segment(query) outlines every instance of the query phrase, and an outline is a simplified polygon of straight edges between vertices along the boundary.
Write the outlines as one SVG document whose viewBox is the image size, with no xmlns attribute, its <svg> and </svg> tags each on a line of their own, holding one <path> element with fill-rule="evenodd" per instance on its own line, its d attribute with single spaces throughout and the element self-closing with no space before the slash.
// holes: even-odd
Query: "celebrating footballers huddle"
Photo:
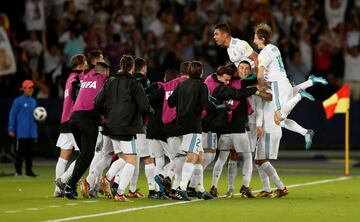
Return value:
<svg viewBox="0 0 360 222">
<path fill-rule="evenodd" d="M 224 165 L 228 158 L 229 176 L 227 196 L 234 197 L 234 183 L 237 172 L 238 155 L 243 159 L 242 171 L 243 179 L 240 194 L 245 198 L 264 197 L 281 197 L 288 194 L 288 190 L 281 180 L 270 161 L 277 159 L 279 146 L 282 135 L 282 127 L 305 136 L 305 150 L 310 149 L 314 132 L 310 129 L 306 129 L 287 117 L 296 104 L 303 98 L 315 100 L 305 89 L 316 84 L 328 84 L 325 79 L 311 75 L 308 80 L 296 86 L 291 85 L 287 76 L 279 49 L 271 43 L 271 28 L 265 24 L 260 24 L 255 28 L 254 43 L 261 51 L 258 55 L 247 42 L 231 36 L 230 28 L 225 24 L 219 24 L 215 26 L 214 39 L 217 45 L 227 48 L 227 52 L 231 62 L 217 68 L 216 72 L 202 80 L 203 68 L 199 61 L 185 61 L 181 64 L 179 73 L 174 69 L 166 69 L 164 82 L 150 83 L 146 77 L 147 67 L 145 59 L 124 55 L 120 61 L 120 69 L 115 73 L 109 75 L 109 66 L 104 60 L 101 51 L 91 51 L 86 61 L 85 55 L 75 55 L 71 61 L 73 70 L 66 83 L 60 133 L 57 145 L 62 149 L 56 166 L 55 197 L 77 198 L 76 185 L 78 181 L 83 198 L 96 198 L 100 193 L 121 202 L 128 202 L 132 198 L 144 198 L 137 188 L 140 158 L 144 159 L 145 171 L 149 191 L 148 199 L 175 199 L 187 201 L 192 197 L 208 200 L 219 197 L 217 186 Z M 253 166 L 253 155 L 263 188 L 261 192 L 253 194 L 250 188 Z M 213 169 L 212 184 L 208 193 L 203 183 L 203 173 L 207 166 L 215 160 L 217 149 L 218 156 Z M 66 169 L 73 148 L 80 152 L 76 160 Z M 278 188 L 272 192 L 270 187 L 270 179 Z M 80 179 L 88 168 L 90 174 L 84 179 Z"/>
</svg>

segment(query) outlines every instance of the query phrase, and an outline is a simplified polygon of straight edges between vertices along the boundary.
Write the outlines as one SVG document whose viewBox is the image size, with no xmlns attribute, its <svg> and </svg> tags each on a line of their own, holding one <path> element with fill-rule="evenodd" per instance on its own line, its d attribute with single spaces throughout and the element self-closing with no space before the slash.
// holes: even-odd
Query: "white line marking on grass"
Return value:
<svg viewBox="0 0 360 222">
<path fill-rule="evenodd" d="M 10 211 L 5 211 L 5 213 L 17 213 L 21 211 L 16 210 L 12 210 Z"/>
<path fill-rule="evenodd" d="M 197 200 L 188 201 L 184 201 L 172 203 L 161 204 L 142 207 L 131 208 L 127 209 L 120 210 L 101 213 L 79 216 L 70 217 L 51 220 L 45 221 L 48 222 L 58 222 L 83 219 L 94 217 L 98 217 L 124 213 L 141 210 L 157 208 L 176 205 L 192 203 L 196 202 L 203 201 L 202 199 L 195 199 Z M 346 180 L 352 178 L 350 177 L 338 177 L 340 178 L 322 180 L 298 184 L 289 185 L 286 187 L 291 188 L 305 186 L 315 185 L 320 184 L 333 182 Z"/>
<path fill-rule="evenodd" d="M 70 206 L 74 206 L 80 204 L 78 203 L 69 203 L 64 205 Z"/>
<path fill-rule="evenodd" d="M 92 201 L 81 201 L 84 203 L 90 203 L 99 202 L 95 200 L 94 200 Z"/>
<path fill-rule="evenodd" d="M 33 211 L 38 211 L 40 209 L 38 208 L 27 208 L 24 210 Z"/>
<path fill-rule="evenodd" d="M 50 205 L 46 207 L 50 208 L 57 208 L 61 206 L 58 205 Z"/>
</svg>

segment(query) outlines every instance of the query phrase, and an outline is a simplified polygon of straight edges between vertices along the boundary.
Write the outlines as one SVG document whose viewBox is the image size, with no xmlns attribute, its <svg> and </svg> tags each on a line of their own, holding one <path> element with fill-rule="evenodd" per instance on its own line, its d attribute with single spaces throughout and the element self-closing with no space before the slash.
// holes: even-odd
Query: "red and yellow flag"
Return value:
<svg viewBox="0 0 360 222">
<path fill-rule="evenodd" d="M 329 119 L 336 113 L 345 113 L 348 111 L 350 104 L 350 89 L 348 84 L 345 84 L 343 87 L 329 98 L 328 99 L 323 101 L 323 106 L 326 114 L 326 118 Z"/>
</svg>

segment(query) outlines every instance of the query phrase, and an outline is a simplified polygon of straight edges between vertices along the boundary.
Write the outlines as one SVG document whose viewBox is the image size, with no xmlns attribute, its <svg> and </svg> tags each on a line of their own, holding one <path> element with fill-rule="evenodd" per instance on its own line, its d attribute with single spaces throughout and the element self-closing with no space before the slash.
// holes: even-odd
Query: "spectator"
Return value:
<svg viewBox="0 0 360 222">
<path fill-rule="evenodd" d="M 360 100 L 360 77 L 358 69 L 360 66 L 360 59 L 359 46 L 354 46 L 349 49 L 349 52 L 346 48 L 346 46 L 344 46 L 345 59 L 345 64 L 344 81 L 350 85 L 351 92 L 350 94 L 353 100 Z"/>
<path fill-rule="evenodd" d="M 23 95 L 16 98 L 13 103 L 10 111 L 9 118 L 8 132 L 10 137 L 15 138 L 17 141 L 15 161 L 15 169 L 16 171 L 15 176 L 22 176 L 22 159 L 25 158 L 26 162 L 26 175 L 32 177 L 38 176 L 32 171 L 32 148 L 35 143 L 38 136 L 37 129 L 37 124 L 33 116 L 33 111 L 37 105 L 36 100 L 32 97 L 34 89 L 34 83 L 30 80 L 25 80 L 22 84 Z"/>
<path fill-rule="evenodd" d="M 328 24 L 328 28 L 331 29 L 335 28 L 335 27 L 341 23 L 344 23 L 345 19 L 345 13 L 347 8 L 348 2 L 348 0 L 325 0 L 325 11 L 326 19 Z"/>
<path fill-rule="evenodd" d="M 24 21 L 26 26 L 26 30 L 29 31 L 41 31 L 45 30 L 45 24 L 44 5 L 44 1 L 42 0 L 27 0 L 25 4 L 25 10 Z"/>
<path fill-rule="evenodd" d="M 304 64 L 301 59 L 301 54 L 299 50 L 296 50 L 292 56 L 291 60 L 288 62 L 287 73 L 290 80 L 291 81 L 295 83 L 296 85 L 301 83 L 305 81 L 308 74 L 307 71 L 306 67 Z"/>
</svg>

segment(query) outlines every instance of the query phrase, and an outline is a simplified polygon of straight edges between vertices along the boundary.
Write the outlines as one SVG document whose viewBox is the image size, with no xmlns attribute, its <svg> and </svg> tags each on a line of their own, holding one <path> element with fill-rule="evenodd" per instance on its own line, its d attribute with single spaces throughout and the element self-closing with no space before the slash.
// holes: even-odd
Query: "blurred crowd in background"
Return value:
<svg viewBox="0 0 360 222">
<path fill-rule="evenodd" d="M 119 60 L 124 53 L 147 59 L 149 70 L 148 76 L 151 81 L 162 81 L 165 69 L 172 67 L 178 68 L 181 61 L 198 60 L 203 63 L 205 75 L 213 72 L 228 60 L 226 49 L 219 48 L 213 40 L 213 30 L 216 23 L 223 22 L 228 23 L 232 29 L 232 36 L 246 40 L 253 46 L 254 26 L 262 21 L 268 23 L 273 29 L 272 43 L 280 47 L 290 81 L 296 84 L 302 82 L 311 74 L 325 77 L 330 84 L 313 93 L 320 99 L 325 99 L 345 83 L 351 83 L 353 99 L 360 100 L 360 56 L 359 52 L 360 26 L 360 0 L 293 0 L 158 0 L 35 0 L 15 1 L 5 0 L 1 2 L 0 17 L 0 24 L 5 30 L 11 42 L 17 65 L 17 72 L 13 75 L 0 76 L 0 96 L 11 98 L 19 94 L 20 83 L 25 79 L 33 79 L 37 87 L 36 98 L 62 98 L 65 80 L 71 71 L 69 60 L 74 55 L 96 49 L 102 50 L 106 59 L 111 65 L 113 71 L 118 69 Z"/>
</svg>

